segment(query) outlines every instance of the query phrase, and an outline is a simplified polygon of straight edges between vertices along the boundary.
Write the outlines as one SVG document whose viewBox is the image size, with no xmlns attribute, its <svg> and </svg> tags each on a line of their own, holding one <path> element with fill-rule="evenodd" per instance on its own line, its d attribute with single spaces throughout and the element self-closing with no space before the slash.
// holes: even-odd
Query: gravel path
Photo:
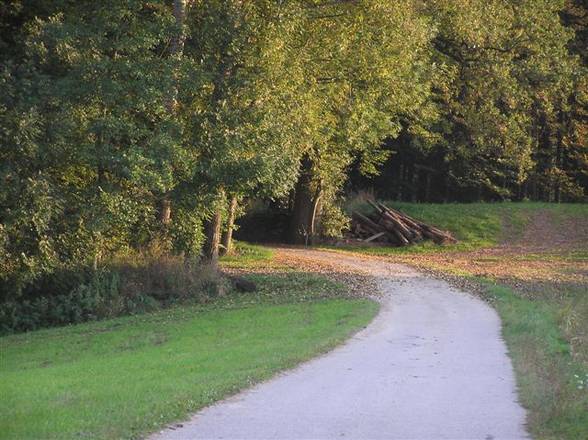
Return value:
<svg viewBox="0 0 588 440">
<path fill-rule="evenodd" d="M 156 439 L 499 439 L 518 439 L 529 438 L 524 428 L 525 412 L 517 402 L 512 366 L 500 334 L 500 321 L 494 310 L 479 299 L 454 289 L 445 282 L 428 278 L 406 266 L 326 252 L 302 250 L 280 250 L 296 258 L 311 259 L 367 272 L 376 278 L 380 291 L 381 311 L 373 322 L 338 349 L 224 401 L 202 410 L 180 427 L 165 430 L 151 438 Z"/>
</svg>

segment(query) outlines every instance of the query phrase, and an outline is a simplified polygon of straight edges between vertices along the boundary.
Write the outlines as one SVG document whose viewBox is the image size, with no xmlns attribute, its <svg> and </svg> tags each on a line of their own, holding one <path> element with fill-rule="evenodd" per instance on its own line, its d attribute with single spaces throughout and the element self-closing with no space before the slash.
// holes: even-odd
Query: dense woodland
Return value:
<svg viewBox="0 0 588 440">
<path fill-rule="evenodd" d="M 7 0 L 0 7 L 0 299 L 4 305 L 0 318 L 5 329 L 32 328 L 53 323 L 92 319 L 100 308 L 123 290 L 132 291 L 115 312 L 108 306 L 104 314 L 125 313 L 147 301 L 128 286 L 146 283 L 139 266 L 157 264 L 143 255 L 155 255 L 161 273 L 181 259 L 185 267 L 171 277 L 190 282 L 185 266 L 230 251 L 233 225 L 245 202 L 255 199 L 271 200 L 287 213 L 287 238 L 296 244 L 320 233 L 336 235 L 347 222 L 339 204 L 344 192 L 372 187 L 385 198 L 412 201 L 538 200 L 553 201 L 585 201 L 587 185 L 588 87 L 588 2 L 582 0 L 147 0 Z M 163 296 L 174 287 L 153 282 L 149 288 Z M 31 322 L 18 321 L 26 309 Z"/>
</svg>

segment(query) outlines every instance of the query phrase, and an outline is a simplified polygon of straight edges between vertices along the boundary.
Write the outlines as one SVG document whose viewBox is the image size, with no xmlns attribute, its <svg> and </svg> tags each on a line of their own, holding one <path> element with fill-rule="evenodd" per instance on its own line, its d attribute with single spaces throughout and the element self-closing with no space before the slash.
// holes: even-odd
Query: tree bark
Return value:
<svg viewBox="0 0 588 440">
<path fill-rule="evenodd" d="M 426 203 L 430 203 L 431 201 L 431 172 L 427 171 L 426 173 L 425 182 L 425 189 L 424 202 Z"/>
<path fill-rule="evenodd" d="M 554 188 L 555 196 L 555 202 L 561 203 L 561 179 L 559 175 L 563 168 L 563 150 L 564 146 L 563 144 L 564 140 L 565 118 L 564 112 L 560 110 L 558 116 L 558 121 L 557 140 L 556 151 L 555 166 L 558 171 L 557 180 L 555 183 L 555 190 Z"/>
<path fill-rule="evenodd" d="M 160 215 L 160 220 L 161 224 L 166 225 L 170 224 L 171 218 L 171 202 L 167 196 L 161 200 L 160 205 L 159 213 Z"/>
<path fill-rule="evenodd" d="M 222 236 L 222 246 L 220 250 L 221 255 L 231 254 L 233 245 L 232 238 L 237 207 L 238 204 L 237 197 L 233 195 L 231 198 L 229 205 L 226 228 Z"/>
<path fill-rule="evenodd" d="M 412 203 L 416 203 L 417 199 L 418 185 L 418 173 L 413 163 L 410 168 L 410 200 Z"/>
<path fill-rule="evenodd" d="M 182 58 L 184 50 L 186 35 L 184 27 L 186 12 L 191 0 L 174 0 L 173 5 L 173 13 L 176 27 L 176 31 L 172 37 L 170 45 L 170 56 L 178 60 L 178 61 Z M 176 81 L 176 75 L 174 72 L 174 81 L 165 105 L 169 113 L 174 113 L 177 106 L 178 87 Z"/>
<path fill-rule="evenodd" d="M 539 140 L 540 144 L 540 151 L 544 156 L 546 153 L 546 158 L 539 159 L 538 164 L 538 170 L 542 173 L 550 170 L 553 166 L 553 158 L 551 141 L 552 135 L 549 119 L 543 112 L 540 119 L 540 136 Z M 536 190 L 538 194 L 534 195 L 536 200 L 539 196 L 542 201 L 551 202 L 551 187 L 550 182 L 546 181 L 540 185 L 536 185 Z"/>
<path fill-rule="evenodd" d="M 181 55 L 183 54 L 185 39 L 184 25 L 186 14 L 186 10 L 192 0 L 174 0 L 173 7 L 173 13 L 177 28 L 177 31 L 173 37 L 171 43 L 170 52 L 174 55 L 178 54 Z"/>
<path fill-rule="evenodd" d="M 297 183 L 295 188 L 294 205 L 288 231 L 287 242 L 294 244 L 307 244 L 312 238 L 314 231 L 314 222 L 316 203 L 316 193 L 311 189 L 312 179 L 312 161 L 306 154 L 301 161 L 301 168 Z"/>
<path fill-rule="evenodd" d="M 206 223 L 205 228 L 206 240 L 203 249 L 203 259 L 216 266 L 219 255 L 219 247 L 221 236 L 222 213 L 220 207 L 217 207 L 212 217 Z"/>
</svg>

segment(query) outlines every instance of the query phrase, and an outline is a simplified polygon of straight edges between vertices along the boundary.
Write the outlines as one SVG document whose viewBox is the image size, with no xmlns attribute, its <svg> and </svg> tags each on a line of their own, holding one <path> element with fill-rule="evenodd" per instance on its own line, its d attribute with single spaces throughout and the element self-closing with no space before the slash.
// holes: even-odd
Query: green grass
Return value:
<svg viewBox="0 0 588 440">
<path fill-rule="evenodd" d="M 588 327 L 588 293 L 585 287 L 571 286 L 557 289 L 539 290 L 531 299 L 522 297 L 508 287 L 486 284 L 503 324 L 503 335 L 508 345 L 517 377 L 521 402 L 529 411 L 529 427 L 535 439 L 573 439 L 588 438 L 588 365 L 586 357 L 586 334 Z"/>
<path fill-rule="evenodd" d="M 516 203 L 507 202 L 499 203 L 482 203 L 460 204 L 456 203 L 440 204 L 422 204 L 399 202 L 384 202 L 389 206 L 402 211 L 411 216 L 440 228 L 451 232 L 460 242 L 454 245 L 439 246 L 429 241 L 407 247 L 369 247 L 355 246 L 348 249 L 365 253 L 377 255 L 384 255 L 404 253 L 419 253 L 461 251 L 468 251 L 493 246 L 500 243 L 506 238 L 515 239 L 521 236 L 532 215 L 540 210 L 544 210 L 552 214 L 553 220 L 561 222 L 572 217 L 580 218 L 588 216 L 588 205 L 582 204 Z M 345 209 L 369 212 L 374 208 L 360 201 L 353 201 Z"/>
<path fill-rule="evenodd" d="M 223 267 L 232 268 L 246 269 L 254 267 L 259 267 L 260 265 L 271 261 L 273 256 L 273 250 L 263 246 L 251 244 L 246 242 L 236 241 L 233 255 L 227 255 L 220 258 L 220 262 Z"/>
<path fill-rule="evenodd" d="M 284 275 L 258 275 L 254 277 L 260 288 L 256 294 L 229 295 L 208 305 L 177 307 L 149 314 L 46 330 L 0 338 L 1 357 L 0 368 L 0 438 L 135 438 L 182 418 L 200 408 L 335 346 L 372 319 L 377 309 L 375 302 L 341 298 L 341 287 L 319 276 L 292 273 Z"/>
</svg>

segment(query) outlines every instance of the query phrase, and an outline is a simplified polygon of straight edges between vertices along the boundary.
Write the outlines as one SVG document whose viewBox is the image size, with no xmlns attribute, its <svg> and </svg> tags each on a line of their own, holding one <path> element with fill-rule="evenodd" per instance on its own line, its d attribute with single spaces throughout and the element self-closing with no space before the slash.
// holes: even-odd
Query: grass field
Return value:
<svg viewBox="0 0 588 440">
<path fill-rule="evenodd" d="M 230 294 L 208 305 L 177 307 L 151 314 L 45 330 L 0 338 L 1 359 L 0 366 L 0 439 L 60 438 L 134 438 L 179 420 L 200 408 L 335 346 L 356 330 L 369 322 L 376 312 L 378 306 L 372 301 L 341 298 L 343 287 L 321 277 L 297 273 L 252 276 L 260 288 L 255 294 Z"/>
<path fill-rule="evenodd" d="M 232 255 L 227 255 L 220 258 L 220 263 L 223 268 L 235 268 L 240 269 L 257 268 L 266 263 L 272 262 L 273 254 L 272 249 L 265 247 L 244 242 L 236 241 L 235 244 L 235 253 Z"/>
</svg>

